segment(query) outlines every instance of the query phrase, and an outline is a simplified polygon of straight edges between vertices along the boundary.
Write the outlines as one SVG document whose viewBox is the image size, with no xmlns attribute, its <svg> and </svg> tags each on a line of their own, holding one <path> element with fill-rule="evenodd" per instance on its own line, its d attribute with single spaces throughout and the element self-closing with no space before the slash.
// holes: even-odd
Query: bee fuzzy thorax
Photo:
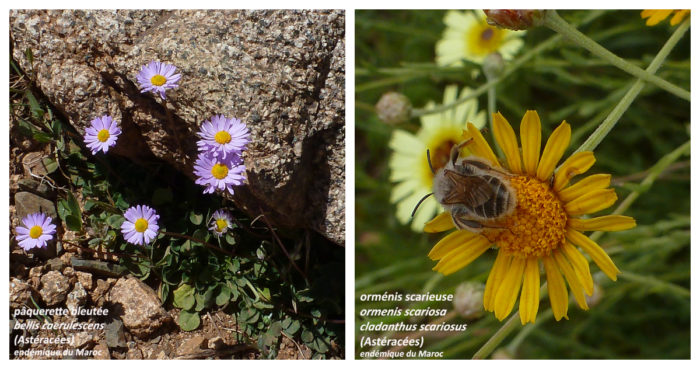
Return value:
<svg viewBox="0 0 700 369">
<path fill-rule="evenodd" d="M 509 179 L 512 175 L 500 169 L 495 169 L 484 159 L 474 156 L 459 158 L 455 157 L 436 173 L 434 183 L 434 192 L 436 199 L 450 214 L 454 223 L 458 228 L 480 233 L 484 228 L 501 228 L 499 220 L 512 213 L 516 205 L 516 199 L 515 192 L 511 186 Z"/>
</svg>

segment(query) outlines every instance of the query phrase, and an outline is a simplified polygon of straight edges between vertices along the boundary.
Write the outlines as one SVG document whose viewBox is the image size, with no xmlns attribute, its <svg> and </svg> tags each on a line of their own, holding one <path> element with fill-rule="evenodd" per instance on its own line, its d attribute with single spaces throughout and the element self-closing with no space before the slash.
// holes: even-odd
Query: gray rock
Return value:
<svg viewBox="0 0 700 369">
<path fill-rule="evenodd" d="M 15 205 L 17 213 L 17 217 L 20 219 L 24 218 L 26 215 L 39 212 L 42 212 L 53 218 L 54 224 L 58 225 L 57 218 L 56 207 L 52 201 L 48 200 L 29 192 L 19 192 L 15 194 Z"/>
<path fill-rule="evenodd" d="M 148 286 L 139 280 L 133 277 L 126 277 L 118 280 L 116 284 L 111 288 L 108 296 L 108 300 L 113 306 L 111 312 L 117 313 L 126 328 L 133 334 L 139 337 L 146 337 L 154 332 L 164 324 L 170 320 L 170 317 L 163 308 L 155 292 Z"/>
<path fill-rule="evenodd" d="M 51 102 L 61 110 L 81 133 L 97 114 L 110 114 L 121 123 L 123 132 L 119 142 L 110 152 L 139 161 L 155 155 L 193 178 L 193 165 L 197 155 L 195 133 L 202 122 L 216 113 L 241 119 L 250 126 L 252 141 L 244 155 L 247 172 L 247 185 L 237 189 L 232 199 L 253 217 L 264 212 L 270 221 L 280 226 L 309 228 L 319 232 L 335 243 L 344 244 L 344 183 L 345 95 L 344 12 L 340 10 L 155 11 L 133 11 L 11 10 L 10 15 L 10 33 L 14 60 L 24 69 L 33 71 L 34 81 Z M 182 75 L 179 88 L 167 92 L 167 102 L 152 94 L 140 94 L 136 78 L 139 68 L 153 59 L 175 64 Z M 23 54 L 29 48 L 34 54 L 32 66 Z"/>
<path fill-rule="evenodd" d="M 78 309 L 76 308 L 81 307 L 86 303 L 88 295 L 86 291 L 80 282 L 76 282 L 73 289 L 67 296 L 66 303 L 66 307 L 71 310 Z"/>
<path fill-rule="evenodd" d="M 41 277 L 41 287 L 39 292 L 44 302 L 49 306 L 54 306 L 63 302 L 66 298 L 71 286 L 70 287 L 69 279 L 57 271 L 49 271 Z"/>
<path fill-rule="evenodd" d="M 66 266 L 65 262 L 60 258 L 54 258 L 47 261 L 46 267 L 50 270 L 62 272 L 63 270 Z"/>
<path fill-rule="evenodd" d="M 107 346 L 111 348 L 118 347 L 126 347 L 126 340 L 124 334 L 124 326 L 122 322 L 118 319 L 114 319 L 113 321 L 105 326 L 105 334 L 106 342 Z"/>
</svg>

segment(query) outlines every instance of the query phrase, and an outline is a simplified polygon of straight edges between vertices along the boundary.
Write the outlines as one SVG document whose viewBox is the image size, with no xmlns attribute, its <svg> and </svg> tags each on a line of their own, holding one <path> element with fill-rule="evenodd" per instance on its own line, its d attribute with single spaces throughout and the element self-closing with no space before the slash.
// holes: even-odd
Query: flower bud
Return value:
<svg viewBox="0 0 700 369">
<path fill-rule="evenodd" d="M 495 52 L 486 56 L 482 65 L 484 73 L 488 80 L 494 79 L 500 76 L 505 68 L 505 64 L 503 58 L 500 53 Z"/>
<path fill-rule="evenodd" d="M 484 285 L 479 283 L 471 282 L 467 282 L 459 285 L 455 290 L 454 303 L 455 310 L 463 317 L 469 319 L 474 319 L 480 317 L 483 313 L 483 303 Z"/>
<path fill-rule="evenodd" d="M 493 9 L 489 10 L 483 10 L 487 17 L 487 23 L 490 25 L 517 31 L 519 30 L 523 30 L 543 25 L 544 20 L 545 10 L 527 9 L 522 10 L 508 9 Z"/>
<path fill-rule="evenodd" d="M 396 92 L 386 92 L 380 99 L 375 108 L 378 116 L 380 120 L 388 124 L 397 124 L 406 121 L 410 118 L 412 107 L 409 99 L 405 96 Z"/>
<path fill-rule="evenodd" d="M 592 307 L 598 304 L 601 300 L 604 295 L 604 291 L 601 286 L 597 283 L 594 283 L 594 288 L 593 293 L 591 296 L 585 295 L 584 296 L 587 303 L 589 307 Z"/>
</svg>

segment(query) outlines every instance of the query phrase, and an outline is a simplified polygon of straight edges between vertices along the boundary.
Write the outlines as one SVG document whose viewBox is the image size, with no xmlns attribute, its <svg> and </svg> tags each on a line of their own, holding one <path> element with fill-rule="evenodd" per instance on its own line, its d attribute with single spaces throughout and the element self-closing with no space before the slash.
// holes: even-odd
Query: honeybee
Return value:
<svg viewBox="0 0 700 369">
<path fill-rule="evenodd" d="M 428 162 L 434 174 L 433 185 L 433 194 L 438 202 L 449 212 L 456 228 L 478 233 L 485 228 L 500 228 L 497 220 L 512 213 L 516 205 L 517 199 L 515 193 L 508 180 L 511 174 L 492 166 L 485 160 L 479 157 L 471 156 L 459 158 L 460 150 L 471 141 L 471 139 L 452 147 L 449 160 L 444 167 L 435 172 L 430 161 L 430 154 L 428 150 Z"/>
</svg>

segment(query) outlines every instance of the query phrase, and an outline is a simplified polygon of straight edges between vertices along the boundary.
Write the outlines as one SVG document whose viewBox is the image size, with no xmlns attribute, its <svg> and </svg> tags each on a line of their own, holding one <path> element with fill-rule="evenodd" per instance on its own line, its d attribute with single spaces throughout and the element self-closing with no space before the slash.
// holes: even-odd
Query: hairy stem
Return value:
<svg viewBox="0 0 700 369">
<path fill-rule="evenodd" d="M 546 11 L 544 25 L 591 52 L 595 55 L 607 61 L 614 66 L 642 80 L 653 84 L 685 100 L 690 101 L 690 92 L 671 83 L 655 75 L 651 71 L 642 69 L 635 65 L 630 63 L 614 54 L 590 38 L 579 31 L 559 16 L 555 10 Z M 690 24 L 689 19 L 687 19 L 679 28 L 687 28 Z"/>
</svg>

